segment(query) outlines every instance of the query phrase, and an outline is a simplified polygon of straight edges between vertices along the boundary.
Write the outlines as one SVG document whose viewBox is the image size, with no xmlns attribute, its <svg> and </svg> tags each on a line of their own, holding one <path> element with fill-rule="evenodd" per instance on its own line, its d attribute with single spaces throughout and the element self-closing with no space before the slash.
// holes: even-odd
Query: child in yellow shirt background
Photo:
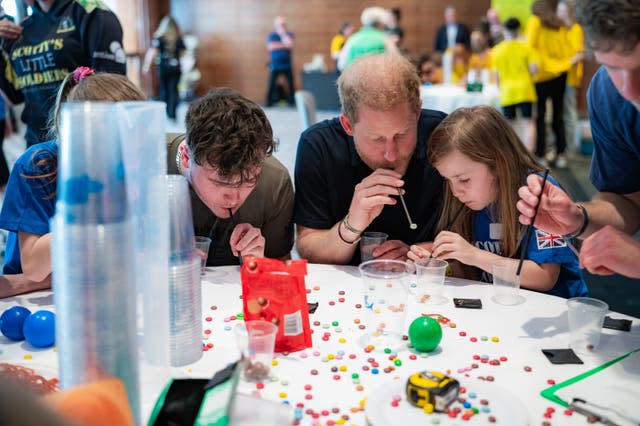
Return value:
<svg viewBox="0 0 640 426">
<path fill-rule="evenodd" d="M 492 48 L 491 56 L 491 69 L 497 73 L 501 107 L 505 116 L 510 122 L 514 128 L 518 132 L 516 120 L 518 109 L 520 113 L 520 117 L 523 128 L 521 138 L 529 152 L 534 152 L 536 144 L 536 131 L 532 116 L 533 105 L 537 99 L 533 78 L 537 68 L 537 62 L 535 54 L 527 44 L 519 39 L 520 21 L 516 18 L 509 18 L 504 24 L 504 40 Z"/>
<path fill-rule="evenodd" d="M 564 111 L 565 131 L 567 142 L 577 144 L 577 135 L 576 130 L 578 121 L 577 100 L 577 90 L 580 86 L 583 75 L 584 65 L 583 61 L 584 57 L 584 34 L 582 28 L 575 20 L 575 10 L 572 2 L 563 1 L 558 2 L 557 11 L 558 17 L 564 22 L 568 29 L 567 36 L 573 55 L 572 65 L 567 74 L 567 82 L 564 99 Z"/>
</svg>

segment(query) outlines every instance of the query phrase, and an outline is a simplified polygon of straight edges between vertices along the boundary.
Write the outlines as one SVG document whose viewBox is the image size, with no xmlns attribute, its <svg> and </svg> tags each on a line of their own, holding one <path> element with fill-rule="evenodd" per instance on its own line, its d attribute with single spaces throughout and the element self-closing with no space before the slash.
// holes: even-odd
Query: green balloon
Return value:
<svg viewBox="0 0 640 426">
<path fill-rule="evenodd" d="M 412 321 L 408 331 L 408 336 L 413 347 L 420 352 L 429 352 L 435 350 L 442 339 L 442 329 L 439 323 L 433 318 L 425 316 L 421 316 Z"/>
</svg>

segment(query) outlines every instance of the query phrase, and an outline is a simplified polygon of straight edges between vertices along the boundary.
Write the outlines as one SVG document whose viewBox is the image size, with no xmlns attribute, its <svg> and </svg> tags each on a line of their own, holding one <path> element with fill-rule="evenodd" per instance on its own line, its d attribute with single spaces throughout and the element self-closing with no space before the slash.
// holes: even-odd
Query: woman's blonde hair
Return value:
<svg viewBox="0 0 640 426">
<path fill-rule="evenodd" d="M 494 204 L 489 207 L 495 220 L 502 224 L 501 256 L 516 257 L 522 230 L 518 222 L 516 203 L 518 199 L 517 191 L 529 173 L 542 171 L 542 167 L 536 163 L 535 159 L 527 150 L 509 123 L 500 112 L 489 106 L 477 106 L 458 109 L 445 118 L 432 133 L 428 143 L 428 160 L 435 166 L 446 156 L 456 150 L 473 160 L 486 165 L 495 179 L 495 191 L 497 198 Z M 472 241 L 472 211 L 468 208 L 463 208 L 461 215 L 453 224 L 449 224 L 451 217 L 462 205 L 453 195 L 447 181 L 445 185 L 449 190 L 445 191 L 443 212 L 438 223 L 438 231 L 443 230 L 447 225 L 451 225 L 451 231 L 459 234 L 467 241 Z M 479 271 L 469 267 L 462 267 L 466 278 L 476 278 Z"/>
<path fill-rule="evenodd" d="M 173 49 L 178 39 L 182 37 L 181 29 L 173 17 L 169 15 L 165 15 L 162 19 L 153 35 L 154 38 L 158 39 L 162 38 L 168 45 L 170 49 Z"/>
</svg>

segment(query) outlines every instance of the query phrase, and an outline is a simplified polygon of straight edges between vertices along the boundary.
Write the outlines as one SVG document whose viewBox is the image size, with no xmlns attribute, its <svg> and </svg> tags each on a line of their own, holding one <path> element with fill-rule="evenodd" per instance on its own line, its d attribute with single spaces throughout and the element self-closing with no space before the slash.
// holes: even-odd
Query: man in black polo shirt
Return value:
<svg viewBox="0 0 640 426">
<path fill-rule="evenodd" d="M 444 117 L 443 113 L 421 109 L 420 82 L 414 66 L 400 55 L 378 54 L 363 57 L 350 65 L 338 79 L 338 88 L 343 111 L 339 117 L 316 124 L 302 134 L 298 146 L 295 170 L 295 221 L 297 225 L 297 247 L 301 256 L 315 263 L 356 264 L 361 260 L 357 242 L 364 230 L 386 232 L 390 239 L 372 252 L 375 257 L 404 260 L 411 243 L 432 240 L 442 204 L 442 178 L 428 162 L 426 156 L 427 141 L 432 131 Z M 398 196 L 399 190 L 403 191 L 408 210 L 419 228 L 411 230 Z"/>
</svg>

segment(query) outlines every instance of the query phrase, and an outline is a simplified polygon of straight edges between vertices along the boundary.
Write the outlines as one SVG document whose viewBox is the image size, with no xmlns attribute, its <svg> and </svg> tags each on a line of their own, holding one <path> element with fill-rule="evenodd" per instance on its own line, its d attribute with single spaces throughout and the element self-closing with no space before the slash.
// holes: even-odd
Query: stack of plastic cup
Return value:
<svg viewBox="0 0 640 426">
<path fill-rule="evenodd" d="M 134 266 L 136 279 L 139 368 L 141 415 L 141 423 L 146 423 L 146 417 L 170 379 L 169 330 L 168 241 L 169 229 L 165 177 L 167 169 L 167 144 L 165 138 L 165 104 L 161 102 L 147 102 L 138 101 L 116 103 L 122 152 L 126 153 L 124 160 L 127 192 L 133 226 L 131 233 L 134 237 Z"/>
<path fill-rule="evenodd" d="M 170 175 L 166 178 L 166 192 L 168 200 L 169 224 L 169 277 L 170 307 L 169 316 L 170 348 L 171 366 L 180 366 L 192 363 L 198 360 L 202 355 L 201 283 L 200 264 L 200 257 L 195 253 L 194 236 L 189 189 L 186 179 L 179 175 Z"/>
<path fill-rule="evenodd" d="M 132 408 L 137 415 L 138 405 L 138 379 L 135 312 L 135 296 L 131 223 L 126 194 L 124 172 L 114 104 L 96 103 L 68 103 L 62 108 L 58 170 L 58 196 L 55 216 L 52 220 L 52 256 L 54 300 L 57 312 L 56 337 L 59 354 L 61 388 L 66 388 L 115 376 L 125 383 Z"/>
</svg>

